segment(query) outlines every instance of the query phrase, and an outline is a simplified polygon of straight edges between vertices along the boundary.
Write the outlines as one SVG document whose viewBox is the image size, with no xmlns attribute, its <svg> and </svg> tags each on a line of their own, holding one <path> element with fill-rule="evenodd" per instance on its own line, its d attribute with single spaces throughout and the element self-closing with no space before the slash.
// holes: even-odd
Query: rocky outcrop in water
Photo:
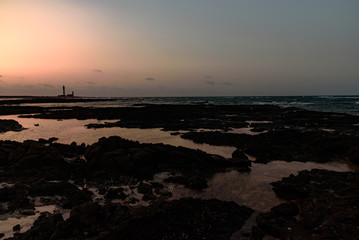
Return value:
<svg viewBox="0 0 359 240">
<path fill-rule="evenodd" d="M 0 133 L 10 131 L 19 131 L 23 130 L 23 129 L 22 125 L 17 122 L 18 121 L 12 120 L 0 120 Z"/>
</svg>

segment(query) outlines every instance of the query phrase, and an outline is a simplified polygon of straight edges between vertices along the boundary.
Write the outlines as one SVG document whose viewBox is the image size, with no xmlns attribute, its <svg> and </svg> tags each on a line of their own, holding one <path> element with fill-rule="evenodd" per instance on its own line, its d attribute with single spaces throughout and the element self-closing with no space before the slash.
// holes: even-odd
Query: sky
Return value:
<svg viewBox="0 0 359 240">
<path fill-rule="evenodd" d="M 68 92 L 74 91 L 75 95 L 105 97 L 154 96 L 252 96 L 275 95 L 354 95 L 359 93 L 359 0 L 353 0 L 214 0 L 4 0 L 0 0 L 0 95 L 62 95 L 62 85 L 66 86 Z"/>
</svg>

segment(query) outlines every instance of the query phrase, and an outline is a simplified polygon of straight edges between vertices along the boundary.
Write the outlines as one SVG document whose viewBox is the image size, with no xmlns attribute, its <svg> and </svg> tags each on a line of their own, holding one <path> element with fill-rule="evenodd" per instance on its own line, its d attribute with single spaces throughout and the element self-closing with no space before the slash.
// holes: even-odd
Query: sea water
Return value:
<svg viewBox="0 0 359 240">
<path fill-rule="evenodd" d="M 337 95 L 333 96 L 326 96 L 321 96 L 237 96 L 215 97 L 145 97 L 113 98 L 109 98 L 113 101 L 96 102 L 62 103 L 33 103 L 19 104 L 22 106 L 32 106 L 55 107 L 71 107 L 75 106 L 90 107 L 125 107 L 142 104 L 203 104 L 226 105 L 246 104 L 273 105 L 277 105 L 283 107 L 296 107 L 311 110 L 335 112 L 359 115 L 359 95 L 341 96 Z M 100 98 L 92 98 L 96 100 Z"/>
</svg>

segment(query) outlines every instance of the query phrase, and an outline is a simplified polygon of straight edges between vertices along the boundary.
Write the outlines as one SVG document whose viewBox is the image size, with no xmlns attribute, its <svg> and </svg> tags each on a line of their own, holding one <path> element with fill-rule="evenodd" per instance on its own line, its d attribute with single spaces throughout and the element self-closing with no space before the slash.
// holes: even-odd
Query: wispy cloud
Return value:
<svg viewBox="0 0 359 240">
<path fill-rule="evenodd" d="M 205 83 L 209 85 L 215 85 L 215 82 L 214 81 L 206 80 Z"/>
<path fill-rule="evenodd" d="M 224 82 L 218 82 L 218 84 L 229 86 L 235 85 L 231 82 L 226 81 Z"/>
<path fill-rule="evenodd" d="M 1 78 L 3 76 L 1 75 L 0 75 Z"/>
<path fill-rule="evenodd" d="M 148 77 L 146 78 L 145 79 L 145 80 L 150 81 L 154 81 L 156 79 L 152 77 Z"/>
<path fill-rule="evenodd" d="M 95 85 L 96 83 L 92 81 L 87 81 L 86 83 L 89 85 Z"/>
<path fill-rule="evenodd" d="M 93 69 L 93 71 L 98 73 L 102 73 L 104 72 L 100 69 Z"/>
<path fill-rule="evenodd" d="M 203 77 L 205 81 L 205 84 L 211 85 L 215 85 L 215 82 L 211 79 L 213 79 L 213 76 L 209 75 L 207 75 Z"/>
</svg>

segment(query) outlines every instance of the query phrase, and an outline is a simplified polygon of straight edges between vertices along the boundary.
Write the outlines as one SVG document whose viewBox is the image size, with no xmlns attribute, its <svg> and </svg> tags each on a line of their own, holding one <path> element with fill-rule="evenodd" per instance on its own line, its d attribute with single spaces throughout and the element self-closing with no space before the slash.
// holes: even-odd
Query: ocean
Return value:
<svg viewBox="0 0 359 240">
<path fill-rule="evenodd" d="M 106 98 L 110 101 L 79 102 L 71 103 L 25 103 L 20 105 L 25 106 L 61 107 L 71 107 L 75 106 L 90 107 L 125 107 L 144 104 L 204 104 L 225 105 L 248 104 L 255 104 L 264 105 L 268 104 L 272 105 L 276 105 L 284 107 L 296 107 L 311 110 L 344 113 L 355 115 L 359 115 L 359 95 L 341 96 L 337 95 L 333 96 L 326 96 L 242 96 L 210 97 L 128 97 Z"/>
</svg>

